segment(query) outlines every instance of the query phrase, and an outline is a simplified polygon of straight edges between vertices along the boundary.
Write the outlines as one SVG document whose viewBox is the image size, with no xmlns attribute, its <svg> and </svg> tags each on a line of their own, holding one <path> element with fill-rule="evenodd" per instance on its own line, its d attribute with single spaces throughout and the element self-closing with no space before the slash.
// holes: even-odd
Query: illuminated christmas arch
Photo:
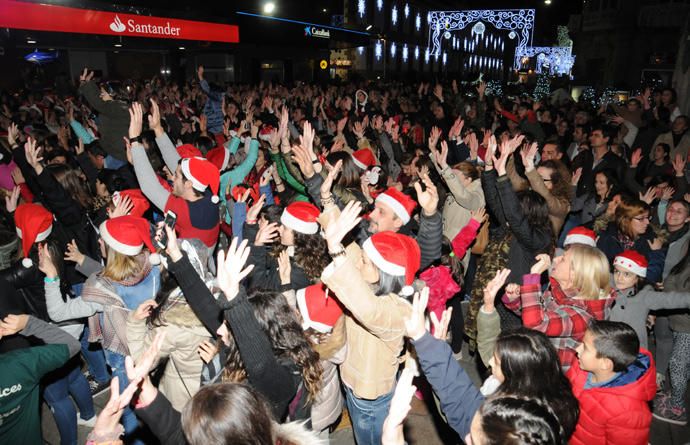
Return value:
<svg viewBox="0 0 690 445">
<path fill-rule="evenodd" d="M 522 52 L 532 43 L 535 15 L 535 9 L 501 9 L 499 10 L 472 10 L 450 11 L 430 11 L 429 16 L 429 46 L 431 50 L 431 54 L 436 56 L 442 53 L 441 46 L 441 38 L 447 32 L 463 30 L 471 25 L 473 34 L 483 35 L 487 24 L 493 25 L 496 29 L 510 31 L 509 37 L 517 40 L 516 50 L 514 60 L 514 68 L 519 70 L 521 57 L 517 53 Z"/>
<path fill-rule="evenodd" d="M 565 46 L 561 47 L 527 47 L 516 51 L 516 56 L 520 58 L 527 57 L 531 58 L 536 56 L 535 72 L 539 73 L 547 73 L 553 76 L 570 74 L 574 65 L 575 57 L 572 53 L 572 46 Z"/>
</svg>

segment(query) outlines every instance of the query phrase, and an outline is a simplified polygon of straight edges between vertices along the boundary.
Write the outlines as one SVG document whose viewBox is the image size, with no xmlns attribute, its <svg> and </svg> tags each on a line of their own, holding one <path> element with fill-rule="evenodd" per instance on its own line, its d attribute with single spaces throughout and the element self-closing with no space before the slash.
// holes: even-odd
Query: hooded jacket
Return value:
<svg viewBox="0 0 690 445">
<path fill-rule="evenodd" d="M 571 445 L 605 445 L 647 445 L 652 416 L 647 402 L 654 398 L 656 391 L 656 368 L 650 352 L 642 348 L 636 360 L 623 374 L 601 387 L 585 389 L 589 373 L 581 369 L 577 360 L 575 360 L 567 375 L 572 385 L 572 390 L 580 405 L 580 415 L 576 429 L 570 441 Z"/>
</svg>

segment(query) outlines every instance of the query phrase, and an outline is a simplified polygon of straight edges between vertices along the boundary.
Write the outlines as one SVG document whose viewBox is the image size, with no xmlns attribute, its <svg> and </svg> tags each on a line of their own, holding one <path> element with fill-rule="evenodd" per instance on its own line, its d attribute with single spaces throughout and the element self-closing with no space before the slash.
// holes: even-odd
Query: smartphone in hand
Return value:
<svg viewBox="0 0 690 445">
<path fill-rule="evenodd" d="M 174 229 L 176 223 L 177 215 L 173 211 L 169 210 L 166 214 L 164 221 L 164 225 Z M 167 247 L 168 237 L 166 232 L 164 228 L 163 229 L 160 238 L 156 242 L 157 246 L 164 250 Z"/>
</svg>

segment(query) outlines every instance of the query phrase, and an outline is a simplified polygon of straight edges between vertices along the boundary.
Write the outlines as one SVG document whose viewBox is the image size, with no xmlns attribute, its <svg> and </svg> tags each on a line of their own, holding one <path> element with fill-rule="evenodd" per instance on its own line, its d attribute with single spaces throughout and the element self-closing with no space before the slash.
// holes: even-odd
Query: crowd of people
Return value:
<svg viewBox="0 0 690 445">
<path fill-rule="evenodd" d="M 404 445 L 404 424 L 413 396 L 427 401 L 466 444 L 647 444 L 652 417 L 677 425 L 687 424 L 685 398 L 690 372 L 690 201 L 689 181 L 690 119 L 679 112 L 674 89 L 647 90 L 623 103 L 605 103 L 597 109 L 561 94 L 535 99 L 515 85 L 502 96 L 489 95 L 484 82 L 295 84 L 219 85 L 207 82 L 203 67 L 182 84 L 164 78 L 112 82 L 84 69 L 71 96 L 48 90 L 1 93 L 0 190 L 5 202 L 0 223 L 0 442 L 41 444 L 40 402 L 49 405 L 63 445 L 78 443 L 77 425 L 91 426 L 88 444 L 325 444 L 346 408 L 357 445 Z M 465 342 L 487 380 L 478 389 L 459 362 Z M 97 416 L 92 396 L 110 388 L 110 400 Z"/>
</svg>

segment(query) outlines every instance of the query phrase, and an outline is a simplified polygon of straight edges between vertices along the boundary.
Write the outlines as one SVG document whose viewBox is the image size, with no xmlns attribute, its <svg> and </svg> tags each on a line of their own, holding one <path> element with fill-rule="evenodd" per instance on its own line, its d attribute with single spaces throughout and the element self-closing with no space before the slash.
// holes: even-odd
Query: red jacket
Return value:
<svg viewBox="0 0 690 445">
<path fill-rule="evenodd" d="M 615 387 L 594 388 L 584 389 L 588 372 L 581 370 L 578 360 L 574 361 L 567 375 L 571 383 L 573 392 L 580 405 L 580 414 L 576 428 L 570 442 L 571 445 L 647 445 L 652 415 L 647 402 L 654 398 L 656 391 L 656 373 L 654 361 L 649 351 L 641 349 L 641 353 L 649 357 L 649 366 L 645 373 L 634 382 Z"/>
</svg>

